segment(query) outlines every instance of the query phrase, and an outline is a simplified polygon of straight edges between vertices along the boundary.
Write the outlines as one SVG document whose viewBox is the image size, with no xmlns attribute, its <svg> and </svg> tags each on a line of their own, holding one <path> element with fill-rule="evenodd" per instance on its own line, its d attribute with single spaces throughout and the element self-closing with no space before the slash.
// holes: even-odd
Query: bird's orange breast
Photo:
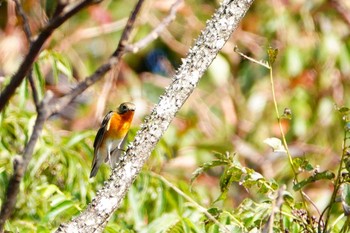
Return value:
<svg viewBox="0 0 350 233">
<path fill-rule="evenodd" d="M 128 131 L 130 127 L 132 119 L 133 119 L 134 111 L 129 111 L 123 114 L 113 113 L 113 115 L 112 115 L 109 123 L 109 127 L 106 133 L 107 134 L 106 136 L 119 139 L 124 138 Z"/>
</svg>

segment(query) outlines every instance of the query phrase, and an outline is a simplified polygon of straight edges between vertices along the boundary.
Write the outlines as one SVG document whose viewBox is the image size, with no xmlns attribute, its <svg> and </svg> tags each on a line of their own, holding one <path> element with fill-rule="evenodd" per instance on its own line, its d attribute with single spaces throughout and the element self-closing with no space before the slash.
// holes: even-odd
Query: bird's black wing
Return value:
<svg viewBox="0 0 350 233">
<path fill-rule="evenodd" d="M 95 138 L 93 146 L 94 146 L 95 150 L 99 147 L 103 140 L 105 132 L 108 131 L 109 122 L 111 118 L 112 114 L 113 116 L 113 111 L 110 111 L 104 118 L 101 124 L 100 129 L 99 129 Z"/>
</svg>

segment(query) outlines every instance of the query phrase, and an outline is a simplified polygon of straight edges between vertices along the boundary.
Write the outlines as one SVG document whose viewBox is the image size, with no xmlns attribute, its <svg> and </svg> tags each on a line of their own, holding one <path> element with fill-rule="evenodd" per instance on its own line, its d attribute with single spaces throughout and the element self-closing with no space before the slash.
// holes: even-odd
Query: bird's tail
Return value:
<svg viewBox="0 0 350 233">
<path fill-rule="evenodd" d="M 97 158 L 96 161 L 94 158 L 92 169 L 90 173 L 90 178 L 95 177 L 100 166 L 101 164 L 101 160 L 100 162 Z"/>
</svg>

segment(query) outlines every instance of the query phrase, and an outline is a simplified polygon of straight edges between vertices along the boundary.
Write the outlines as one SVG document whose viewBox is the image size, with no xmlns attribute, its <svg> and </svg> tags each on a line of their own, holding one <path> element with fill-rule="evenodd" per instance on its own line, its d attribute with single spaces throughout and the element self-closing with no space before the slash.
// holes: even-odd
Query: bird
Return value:
<svg viewBox="0 0 350 233">
<path fill-rule="evenodd" d="M 126 140 L 127 136 L 134 114 L 136 108 L 134 104 L 130 102 L 124 102 L 118 107 L 116 111 L 109 111 L 104 118 L 98 131 L 93 144 L 94 150 L 94 156 L 92 164 L 92 169 L 90 174 L 90 178 L 96 176 L 97 172 L 103 161 L 107 163 L 108 161 L 112 169 L 115 168 L 118 159 L 123 149 L 124 144 Z"/>
</svg>

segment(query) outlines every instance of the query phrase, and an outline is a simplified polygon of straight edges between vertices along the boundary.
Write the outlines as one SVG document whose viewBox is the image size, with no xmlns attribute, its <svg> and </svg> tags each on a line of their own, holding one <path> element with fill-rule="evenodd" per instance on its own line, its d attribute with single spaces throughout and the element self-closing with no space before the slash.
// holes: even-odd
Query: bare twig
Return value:
<svg viewBox="0 0 350 233">
<path fill-rule="evenodd" d="M 306 200 L 308 200 L 315 209 L 320 217 L 321 214 L 318 208 L 311 198 L 304 192 L 302 190 L 302 195 L 304 196 Z"/>
<path fill-rule="evenodd" d="M 16 10 L 19 16 L 22 18 L 23 28 L 24 31 L 29 44 L 31 44 L 31 37 L 32 35 L 29 24 L 29 21 L 21 5 L 18 0 L 12 0 L 14 1 L 16 6 Z"/>
<path fill-rule="evenodd" d="M 152 41 L 159 37 L 160 33 L 174 20 L 176 16 L 176 12 L 183 2 L 183 0 L 176 0 L 176 2 L 171 6 L 170 11 L 168 16 L 164 18 L 162 22 L 155 28 L 144 38 L 137 42 L 133 44 L 128 45 L 125 50 L 127 52 L 131 52 L 135 53 L 146 46 L 147 45 Z"/>
<path fill-rule="evenodd" d="M 106 34 L 121 30 L 124 28 L 128 18 L 124 18 L 110 23 L 106 23 L 95 27 L 91 27 L 77 30 L 72 35 L 67 37 L 66 34 L 64 38 L 65 39 L 60 40 L 61 45 L 59 45 L 60 49 L 63 50 L 69 47 L 73 44 L 79 42 L 83 40 L 92 38 Z"/>
<path fill-rule="evenodd" d="M 120 70 L 120 65 L 118 65 L 113 68 L 110 73 L 110 77 L 106 80 L 103 86 L 102 91 L 98 98 L 96 106 L 95 117 L 94 122 L 98 121 L 99 122 L 100 122 L 103 116 L 103 112 L 104 112 L 107 100 L 108 97 L 113 86 L 113 83 L 115 79 L 116 81 Z"/>
<path fill-rule="evenodd" d="M 259 61 L 255 59 L 248 56 L 241 52 L 240 51 L 236 45 L 234 48 L 234 52 L 235 52 L 246 59 L 252 62 L 262 66 L 268 69 L 270 69 L 271 68 L 269 64 L 267 62 L 263 61 Z"/>
<path fill-rule="evenodd" d="M 32 35 L 29 24 L 29 21 L 21 5 L 18 0 L 12 0 L 14 1 L 16 6 L 16 10 L 18 14 L 22 19 L 23 25 L 23 29 L 25 33 L 27 39 L 30 46 L 32 45 L 32 38 L 31 40 Z M 33 79 L 32 71 L 32 67 L 29 71 L 28 75 L 27 77 L 32 90 L 32 93 L 33 99 L 37 112 L 39 112 L 39 103 L 38 92 L 35 83 Z"/>
<path fill-rule="evenodd" d="M 26 56 L 17 71 L 12 77 L 10 83 L 6 87 L 0 94 L 0 112 L 2 111 L 6 104 L 14 93 L 25 77 L 31 68 L 33 63 L 34 62 L 42 47 L 46 40 L 50 37 L 54 30 L 63 24 L 67 20 L 81 10 L 87 6 L 95 3 L 98 1 L 90 0 L 85 0 L 77 3 L 73 3 L 70 5 L 66 6 L 67 10 L 63 9 L 61 14 L 59 14 L 55 17 L 49 21 L 47 25 L 33 42 Z"/>
<path fill-rule="evenodd" d="M 111 176 L 108 181 L 89 205 L 85 211 L 68 223 L 60 226 L 57 232 L 99 232 L 103 230 L 99 227 L 106 223 L 114 211 L 118 208 L 131 185 L 158 142 L 181 107 L 193 91 L 206 70 L 217 55 L 238 25 L 254 0 L 241 0 L 237 1 L 229 0 L 224 0 L 222 4 L 213 16 L 211 20 L 208 21 L 207 26 L 196 41 L 194 46 L 190 49 L 187 58 L 183 59 L 183 63 L 177 71 L 170 86 L 166 90 L 164 94 L 159 97 L 159 103 L 155 106 L 150 115 L 137 133 L 133 141 L 117 166 L 113 171 Z"/>
<path fill-rule="evenodd" d="M 262 233 L 273 233 L 273 229 L 275 216 L 280 209 L 284 201 L 283 199 L 284 193 L 286 189 L 286 185 L 282 185 L 281 187 L 276 194 L 276 198 L 272 200 L 272 204 L 271 213 L 269 218 L 267 222 L 262 231 Z"/>
<path fill-rule="evenodd" d="M 39 108 L 40 104 L 38 95 L 38 91 L 34 81 L 32 73 L 32 69 L 30 69 L 30 70 L 27 77 L 32 90 L 32 95 L 33 99 L 36 109 L 37 112 L 39 112 Z"/>
<path fill-rule="evenodd" d="M 189 47 L 176 39 L 175 37 L 169 30 L 165 29 L 160 35 L 160 37 L 165 44 L 171 49 L 179 54 L 183 55 L 184 56 L 187 54 Z M 158 26 L 160 22 L 157 17 L 151 15 L 149 16 L 150 18 L 149 22 L 153 27 L 157 27 L 157 24 Z"/>
</svg>

